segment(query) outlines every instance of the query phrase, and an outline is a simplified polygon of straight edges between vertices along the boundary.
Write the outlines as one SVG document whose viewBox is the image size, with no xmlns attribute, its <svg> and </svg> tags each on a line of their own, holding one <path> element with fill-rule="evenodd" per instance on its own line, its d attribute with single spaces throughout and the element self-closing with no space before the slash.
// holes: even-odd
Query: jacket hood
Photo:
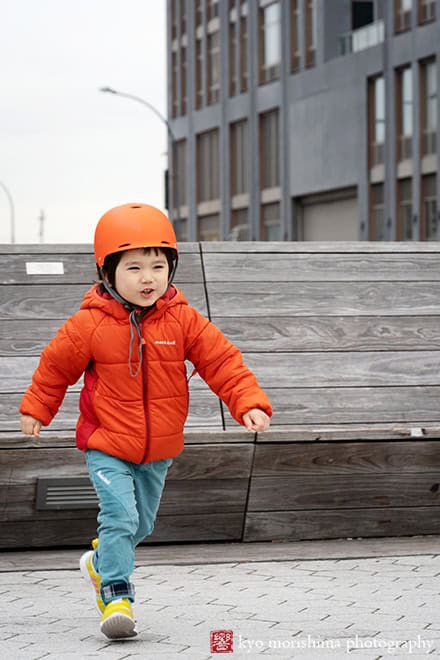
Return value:
<svg viewBox="0 0 440 660">
<path fill-rule="evenodd" d="M 90 288 L 85 294 L 82 302 L 80 306 L 81 310 L 90 310 L 95 309 L 121 320 L 129 318 L 129 311 L 120 303 L 113 298 L 106 292 L 101 292 L 99 282 Z M 182 304 L 188 305 L 186 297 L 176 286 L 172 284 L 164 295 L 159 299 L 148 313 L 148 315 L 161 316 L 165 310 L 171 305 Z"/>
</svg>

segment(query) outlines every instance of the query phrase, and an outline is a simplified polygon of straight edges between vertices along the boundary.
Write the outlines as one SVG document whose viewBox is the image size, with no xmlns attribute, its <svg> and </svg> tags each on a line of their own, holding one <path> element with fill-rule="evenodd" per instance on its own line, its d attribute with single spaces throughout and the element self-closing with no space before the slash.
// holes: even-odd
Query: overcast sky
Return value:
<svg viewBox="0 0 440 660">
<path fill-rule="evenodd" d="M 42 209 L 45 215 L 44 242 L 92 242 L 95 224 L 104 211 L 120 203 L 142 201 L 164 208 L 163 179 L 167 161 L 166 127 L 151 111 L 134 101 L 98 92 L 98 88 L 106 85 L 144 98 L 166 116 L 166 0 L 0 0 L 0 180 L 9 190 L 14 201 L 16 243 L 38 242 L 39 218 Z M 0 188 L 0 243 L 10 242 L 10 210 L 6 194 Z"/>
</svg>

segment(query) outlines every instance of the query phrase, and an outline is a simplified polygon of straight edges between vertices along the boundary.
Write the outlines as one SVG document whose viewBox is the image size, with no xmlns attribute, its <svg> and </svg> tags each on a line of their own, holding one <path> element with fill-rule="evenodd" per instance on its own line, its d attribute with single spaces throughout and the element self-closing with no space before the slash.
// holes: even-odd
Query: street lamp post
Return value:
<svg viewBox="0 0 440 660">
<path fill-rule="evenodd" d="M 111 87 L 107 86 L 99 88 L 99 91 L 127 98 L 135 101 L 145 106 L 159 118 L 166 126 L 171 145 L 172 160 L 171 167 L 168 165 L 169 174 L 172 181 L 171 193 L 169 196 L 170 208 L 172 219 L 174 218 L 173 208 L 175 199 L 177 230 L 177 238 L 180 238 L 180 214 L 179 193 L 176 150 L 176 139 L 173 131 L 167 118 L 150 103 L 141 97 L 129 93 L 121 92 Z M 174 169 L 174 175 L 172 172 Z"/>
<path fill-rule="evenodd" d="M 14 204 L 12 196 L 9 190 L 4 183 L 0 180 L 0 186 L 4 191 L 7 197 L 10 209 L 10 221 L 11 243 L 14 244 L 15 242 L 15 217 Z"/>
</svg>

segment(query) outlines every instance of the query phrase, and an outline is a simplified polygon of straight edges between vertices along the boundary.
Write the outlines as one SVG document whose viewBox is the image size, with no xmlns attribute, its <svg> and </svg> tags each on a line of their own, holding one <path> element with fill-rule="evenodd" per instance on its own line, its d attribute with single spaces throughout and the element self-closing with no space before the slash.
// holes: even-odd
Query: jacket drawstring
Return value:
<svg viewBox="0 0 440 660">
<path fill-rule="evenodd" d="M 142 367 L 143 356 L 142 345 L 142 333 L 138 321 L 138 314 L 137 310 L 132 310 L 129 315 L 130 331 L 129 357 L 128 364 L 130 375 L 134 378 L 138 376 Z M 133 348 L 135 336 L 135 330 L 138 338 L 138 345 L 139 363 L 135 372 L 132 365 L 133 352 Z"/>
</svg>

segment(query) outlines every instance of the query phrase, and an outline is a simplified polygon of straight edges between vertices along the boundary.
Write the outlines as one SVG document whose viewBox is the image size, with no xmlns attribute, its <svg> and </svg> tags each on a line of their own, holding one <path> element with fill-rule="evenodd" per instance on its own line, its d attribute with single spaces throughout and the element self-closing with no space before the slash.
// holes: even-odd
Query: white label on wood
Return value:
<svg viewBox="0 0 440 660">
<path fill-rule="evenodd" d="M 26 262 L 26 275 L 64 275 L 64 267 L 63 262 Z"/>
</svg>

